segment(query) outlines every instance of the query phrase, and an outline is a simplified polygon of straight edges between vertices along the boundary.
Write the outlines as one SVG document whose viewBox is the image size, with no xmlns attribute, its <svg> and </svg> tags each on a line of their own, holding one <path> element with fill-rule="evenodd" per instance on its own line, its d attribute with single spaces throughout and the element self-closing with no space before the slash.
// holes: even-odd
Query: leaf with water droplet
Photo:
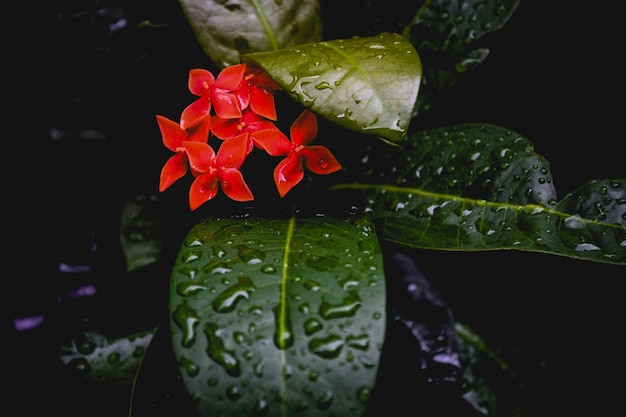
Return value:
<svg viewBox="0 0 626 417">
<path fill-rule="evenodd" d="M 94 380 L 122 383 L 128 383 L 132 382 L 143 355 L 152 338 L 152 332 L 139 332 L 126 337 L 111 338 L 97 332 L 85 332 L 78 337 L 69 341 L 66 345 L 62 347 L 61 361 L 66 365 L 84 376 Z"/>
<path fill-rule="evenodd" d="M 349 129 L 376 136 L 393 145 L 401 145 L 405 142 L 412 111 L 416 102 L 422 74 L 421 60 L 415 48 L 400 34 L 384 33 L 376 36 L 334 40 L 305 44 L 270 52 L 259 52 L 242 56 L 242 61 L 255 63 L 261 67 L 287 92 L 297 101 L 327 119 Z"/>
<path fill-rule="evenodd" d="M 183 11 L 198 41 L 206 53 L 216 66 L 223 67 L 240 63 L 240 54 L 261 51 L 269 51 L 308 42 L 314 42 L 322 39 L 322 26 L 319 2 L 315 0 L 258 0 L 254 2 L 229 2 L 210 0 L 180 0 Z"/>
<path fill-rule="evenodd" d="M 385 316 L 375 319 L 386 303 L 382 255 L 370 218 L 348 213 L 344 218 L 300 215 L 290 218 L 264 219 L 251 216 L 227 218 L 206 218 L 192 229 L 181 247 L 171 276 L 170 321 L 172 344 L 182 383 L 191 397 L 197 400 L 197 409 L 202 416 L 249 415 L 251 410 L 260 409 L 267 415 L 295 415 L 306 410 L 306 416 L 360 415 L 368 404 L 356 389 L 345 393 L 341 387 L 350 386 L 355 379 L 365 387 L 374 387 L 385 330 Z M 197 267 L 195 274 L 189 274 L 187 259 L 191 242 L 204 241 L 204 245 L 193 245 Z M 228 265 L 218 276 L 213 271 L 219 262 Z M 223 248 L 217 255 L 215 247 Z"/>
<path fill-rule="evenodd" d="M 344 182 L 330 187 L 345 194 L 346 190 L 351 190 L 366 202 L 364 210 L 373 213 L 380 238 L 413 247 L 443 250 L 493 250 L 508 249 L 546 253 L 606 263 L 626 264 L 626 179 L 593 180 L 559 202 L 548 161 L 536 153 L 528 139 L 506 128 L 487 124 L 462 124 L 449 127 L 433 129 L 412 134 L 403 148 L 397 152 L 384 151 L 375 143 L 361 151 L 368 156 L 358 158 L 360 164 L 346 167 Z M 351 168 L 357 174 L 353 179 Z"/>
</svg>

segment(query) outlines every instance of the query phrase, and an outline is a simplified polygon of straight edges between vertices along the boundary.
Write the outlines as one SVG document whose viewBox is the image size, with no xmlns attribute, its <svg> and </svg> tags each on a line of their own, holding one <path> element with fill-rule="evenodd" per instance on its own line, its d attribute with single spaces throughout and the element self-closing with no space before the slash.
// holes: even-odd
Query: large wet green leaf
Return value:
<svg viewBox="0 0 626 417">
<path fill-rule="evenodd" d="M 321 416 L 360 415 L 366 407 L 369 393 L 373 389 L 384 335 L 386 295 L 381 251 L 370 221 L 350 215 L 344 220 L 322 216 L 273 220 L 249 217 L 207 218 L 192 229 L 181 248 L 171 279 L 170 316 L 174 350 L 184 385 L 203 416 L 248 415 L 279 416 L 294 415 Z"/>
<path fill-rule="evenodd" d="M 261 52 L 242 56 L 242 61 L 252 61 L 261 67 L 287 92 L 299 103 L 337 124 L 349 129 L 379 137 L 391 144 L 400 145 L 405 141 L 408 127 L 417 98 L 421 79 L 422 67 L 419 55 L 410 43 L 400 34 L 384 33 L 373 37 L 358 37 L 306 44 L 271 52 Z"/>
<path fill-rule="evenodd" d="M 534 151 L 531 143 L 519 134 L 498 126 L 479 124 L 465 124 L 421 132 L 411 136 L 403 149 L 393 152 L 369 149 L 359 165 L 353 167 L 358 173 L 358 182 L 337 184 L 332 189 L 359 193 L 367 202 L 367 208 L 376 220 L 378 233 L 381 238 L 414 247 L 443 250 L 491 250 L 510 249 L 548 253 L 609 263 L 626 263 L 626 179 L 594 180 L 566 196 L 557 205 L 557 196 L 548 162 Z"/>
<path fill-rule="evenodd" d="M 319 0 L 254 0 L 250 1 L 240 0 L 227 1 L 211 0 L 179 0 L 186 17 L 204 51 L 219 68 L 240 63 L 240 54 L 261 51 L 269 51 L 304 43 L 322 40 L 322 27 Z"/>
<path fill-rule="evenodd" d="M 466 74 L 475 68 L 488 57 L 490 50 L 483 44 L 477 43 L 483 36 L 500 29 L 505 25 L 518 7 L 520 0 L 465 0 L 461 1 L 439 0 L 427 0 L 402 33 L 418 50 L 424 61 L 428 63 L 424 71 L 424 87 L 421 91 L 416 110 L 428 110 L 434 101 L 438 101 Z"/>
</svg>

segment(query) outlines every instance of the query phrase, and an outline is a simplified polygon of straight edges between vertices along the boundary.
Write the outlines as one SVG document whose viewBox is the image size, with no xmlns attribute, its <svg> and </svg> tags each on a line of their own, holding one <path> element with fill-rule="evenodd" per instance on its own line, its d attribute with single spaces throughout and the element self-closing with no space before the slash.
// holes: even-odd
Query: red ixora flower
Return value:
<svg viewBox="0 0 626 417">
<path fill-rule="evenodd" d="M 254 141 L 257 146 L 263 149 L 272 156 L 286 156 L 274 169 L 274 180 L 280 196 L 283 197 L 304 178 L 304 166 L 315 174 L 329 174 L 340 170 L 342 166 L 325 146 L 313 146 L 309 145 L 317 135 L 318 127 L 316 115 L 309 110 L 304 110 L 293 123 L 290 128 L 290 142 L 281 132 L 269 129 L 257 131 L 254 135 Z"/>
<path fill-rule="evenodd" d="M 279 85 L 275 82 L 258 65 L 242 63 L 224 68 L 215 79 L 211 72 L 205 69 L 193 69 L 189 72 L 188 87 L 191 93 L 200 97 L 184 109 L 181 116 L 181 126 L 186 127 L 191 126 L 209 116 L 213 108 L 216 116 L 222 119 L 242 118 L 242 111 L 249 108 L 260 116 L 275 121 L 277 117 L 274 99 L 274 91 L 279 90 Z"/>
<path fill-rule="evenodd" d="M 263 70 L 255 64 L 247 64 L 245 79 L 248 85 L 250 98 L 249 107 L 257 114 L 268 119 L 275 121 L 277 120 L 277 115 L 275 107 L 274 92 L 280 89 L 279 85 Z"/>
<path fill-rule="evenodd" d="M 246 132 L 250 133 L 249 146 L 249 152 L 253 151 L 256 132 L 263 130 L 271 130 L 284 137 L 285 140 L 288 140 L 273 122 L 255 112 L 250 107 L 242 111 L 242 118 L 223 119 L 216 116 L 212 116 L 211 127 L 211 132 L 218 138 L 222 140 L 227 140 Z"/>
<path fill-rule="evenodd" d="M 224 68 L 215 79 L 211 72 L 205 69 L 193 69 L 189 71 L 188 86 L 190 93 L 200 97 L 184 109 L 181 116 L 181 123 L 183 127 L 191 126 L 206 117 L 210 116 L 211 108 L 220 117 L 225 119 L 241 117 L 241 110 L 249 105 L 250 96 L 244 76 L 247 64 L 238 64 Z"/>
<path fill-rule="evenodd" d="M 188 167 L 188 157 L 183 143 L 206 143 L 208 140 L 211 120 L 210 119 L 186 129 L 182 128 L 180 124 L 158 114 L 156 118 L 162 137 L 163 145 L 174 153 L 166 162 L 161 170 L 159 188 L 161 192 L 167 189 L 176 181 L 186 174 Z"/>
<path fill-rule="evenodd" d="M 254 198 L 239 169 L 248 154 L 249 132 L 223 141 L 217 153 L 213 149 L 208 143 L 190 141 L 182 142 L 189 159 L 190 167 L 195 179 L 191 186 L 189 194 L 189 202 L 191 210 L 195 210 L 209 200 L 215 197 L 220 187 L 227 196 L 236 201 L 250 201 Z"/>
</svg>

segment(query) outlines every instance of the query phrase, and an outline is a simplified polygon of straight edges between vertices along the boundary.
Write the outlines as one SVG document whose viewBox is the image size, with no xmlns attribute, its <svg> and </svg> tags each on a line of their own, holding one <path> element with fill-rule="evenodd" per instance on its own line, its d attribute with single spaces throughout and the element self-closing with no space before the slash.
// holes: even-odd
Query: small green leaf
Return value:
<svg viewBox="0 0 626 417">
<path fill-rule="evenodd" d="M 170 318 L 174 351 L 184 385 L 202 416 L 239 415 L 298 415 L 317 416 L 362 415 L 375 382 L 385 329 L 385 287 L 382 254 L 370 222 L 367 218 L 349 215 L 345 220 L 321 216 L 285 219 L 266 219 L 246 217 L 222 218 L 207 218 L 192 229 L 181 247 L 171 279 Z"/>
<path fill-rule="evenodd" d="M 322 39 L 322 27 L 319 0 L 265 0 L 243 1 L 193 0 L 179 0 L 186 17 L 204 51 L 219 68 L 240 63 L 240 55 L 253 52 L 274 50 L 303 43 L 318 41 Z"/>
<path fill-rule="evenodd" d="M 270 52 L 259 52 L 242 56 L 242 61 L 254 62 L 261 67 L 287 92 L 298 102 L 329 120 L 349 129 L 376 136 L 393 145 L 400 145 L 405 141 L 412 112 L 416 102 L 421 79 L 422 67 L 420 58 L 413 46 L 400 34 L 384 33 L 373 37 L 359 37 L 306 44 Z"/>
<path fill-rule="evenodd" d="M 548 162 L 534 152 L 532 144 L 518 133 L 493 125 L 465 124 L 421 132 L 411 136 L 404 148 L 393 153 L 370 149 L 359 165 L 351 168 L 366 175 L 358 177 L 360 182 L 333 185 L 330 189 L 356 192 L 368 201 L 366 210 L 372 212 L 380 238 L 414 247 L 443 250 L 493 250 L 510 249 L 548 253 L 607 263 L 626 263 L 626 179 L 592 181 L 557 204 L 556 193 Z"/>
<path fill-rule="evenodd" d="M 71 340 L 62 347 L 61 361 L 70 369 L 90 379 L 96 380 L 126 383 L 132 382 L 140 363 L 153 335 L 152 331 L 145 331 L 125 337 L 110 338 L 96 332 L 86 332 Z"/>
</svg>

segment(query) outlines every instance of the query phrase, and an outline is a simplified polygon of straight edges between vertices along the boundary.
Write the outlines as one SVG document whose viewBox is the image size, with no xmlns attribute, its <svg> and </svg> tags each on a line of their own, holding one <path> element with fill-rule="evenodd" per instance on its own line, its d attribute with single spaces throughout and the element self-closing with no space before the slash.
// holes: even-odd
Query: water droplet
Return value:
<svg viewBox="0 0 626 417">
<path fill-rule="evenodd" d="M 305 334 L 307 335 L 311 335 L 321 330 L 323 327 L 322 323 L 318 320 L 314 318 L 309 318 L 304 322 L 304 326 Z"/>
<path fill-rule="evenodd" d="M 187 266 L 183 266 L 178 269 L 178 272 L 183 275 L 193 280 L 198 271 L 196 268 L 192 268 Z"/>
<path fill-rule="evenodd" d="M 237 245 L 236 248 L 239 251 L 238 256 L 244 263 L 251 264 L 261 263 L 265 259 L 265 254 L 263 251 L 257 250 L 251 248 L 246 245 Z"/>
<path fill-rule="evenodd" d="M 267 402 L 264 398 L 260 398 L 258 399 L 257 399 L 254 405 L 252 412 L 252 416 L 255 417 L 265 417 L 269 415 L 269 411 Z"/>
<path fill-rule="evenodd" d="M 238 282 L 227 288 L 213 300 L 212 305 L 215 311 L 222 313 L 233 311 L 240 300 L 250 298 L 250 293 L 254 292 L 256 288 L 249 277 L 239 277 Z"/>
<path fill-rule="evenodd" d="M 294 339 L 290 317 L 287 313 L 289 310 L 287 300 L 281 300 L 281 303 L 277 305 L 272 309 L 275 316 L 274 325 L 275 323 L 274 342 L 278 349 L 286 349 L 293 345 Z"/>
<path fill-rule="evenodd" d="M 371 389 L 368 387 L 360 387 L 357 391 L 357 398 L 360 402 L 364 403 L 368 403 L 371 393 Z"/>
<path fill-rule="evenodd" d="M 197 376 L 199 372 L 199 368 L 197 364 L 196 364 L 188 358 L 183 356 L 179 359 L 179 365 L 184 369 L 188 376 L 193 377 Z"/>
<path fill-rule="evenodd" d="M 218 334 L 218 326 L 214 323 L 206 323 L 203 329 L 208 344 L 207 353 L 211 359 L 223 367 L 227 374 L 234 377 L 240 376 L 241 372 L 240 364 L 235 355 L 234 352 L 230 351 L 225 348 L 224 342 Z"/>
<path fill-rule="evenodd" d="M 351 347 L 361 350 L 368 350 L 370 341 L 368 334 L 364 334 L 362 335 L 351 335 L 346 338 L 346 343 Z"/>
<path fill-rule="evenodd" d="M 142 346 L 136 346 L 132 353 L 132 357 L 137 358 L 142 358 L 145 354 L 145 348 Z"/>
<path fill-rule="evenodd" d="M 306 315 L 310 313 L 310 307 L 309 303 L 306 302 L 301 304 L 298 307 L 298 311 Z"/>
<path fill-rule="evenodd" d="M 69 368 L 78 373 L 82 375 L 88 375 L 91 371 L 91 367 L 87 360 L 86 359 L 81 357 L 82 358 L 75 358 L 73 359 L 67 364 Z"/>
<path fill-rule="evenodd" d="M 182 297 L 186 297 L 195 295 L 200 292 L 208 288 L 195 282 L 184 282 L 177 284 L 176 289 L 177 294 Z"/>
<path fill-rule="evenodd" d="M 312 280 L 307 280 L 302 282 L 303 286 L 307 289 L 313 292 L 318 292 L 321 288 L 321 284 Z"/>
<path fill-rule="evenodd" d="M 201 255 L 202 251 L 195 251 L 190 249 L 181 254 L 181 261 L 184 263 L 190 263 L 195 261 L 199 259 Z"/>
<path fill-rule="evenodd" d="M 261 267 L 261 272 L 268 274 L 272 274 L 276 273 L 277 270 L 276 269 L 273 265 L 270 264 L 266 264 Z"/>
<path fill-rule="evenodd" d="M 350 275 L 341 279 L 339 279 L 339 284 L 343 290 L 346 290 L 352 287 L 355 287 L 359 285 L 359 278 L 351 274 Z"/>
<path fill-rule="evenodd" d="M 329 359 L 338 357 L 344 345 L 344 343 L 339 336 L 335 335 L 330 335 L 325 338 L 315 338 L 310 341 L 308 345 L 309 349 L 314 353 L 319 356 L 324 358 Z"/>
<path fill-rule="evenodd" d="M 217 245 L 213 245 L 212 248 L 213 255 L 219 258 L 221 258 L 225 256 L 226 252 L 224 249 Z"/>
<path fill-rule="evenodd" d="M 333 319 L 343 317 L 353 317 L 356 313 L 362 303 L 357 291 L 351 290 L 345 298 L 338 304 L 334 305 L 329 303 L 325 300 L 320 303 L 319 310 L 319 314 L 326 319 Z"/>
<path fill-rule="evenodd" d="M 207 272 L 213 274 L 226 274 L 232 271 L 232 267 L 231 269 L 225 262 L 221 261 L 215 261 L 215 260 L 210 262 L 206 265 L 202 267 L 202 272 Z"/>
<path fill-rule="evenodd" d="M 595 251 L 600 250 L 600 247 L 597 246 L 590 243 L 583 243 L 578 245 L 577 245 L 575 249 L 577 251 Z"/>
<path fill-rule="evenodd" d="M 262 360 L 261 360 L 256 363 L 255 363 L 253 367 L 253 371 L 256 376 L 261 377 L 263 376 L 264 366 L 265 368 L 265 362 Z"/>
<path fill-rule="evenodd" d="M 238 400 L 242 396 L 241 389 L 238 385 L 230 385 L 226 390 L 226 395 L 229 400 L 234 401 Z"/>
<path fill-rule="evenodd" d="M 108 354 L 106 358 L 108 364 L 115 364 L 119 362 L 121 358 L 121 356 L 119 352 L 112 352 Z"/>
<path fill-rule="evenodd" d="M 82 338 L 76 342 L 76 349 L 80 354 L 87 355 L 91 354 L 95 350 L 96 346 L 96 344 L 89 340 L 84 338 Z"/>
<path fill-rule="evenodd" d="M 328 389 L 317 399 L 316 403 L 319 410 L 324 410 L 328 409 L 331 405 L 333 401 L 334 397 L 334 393 L 332 390 Z"/>
<path fill-rule="evenodd" d="M 175 323 L 183 332 L 182 345 L 189 348 L 195 341 L 196 334 L 195 333 L 195 328 L 200 321 L 196 312 L 184 302 L 177 306 L 172 315 L 172 318 Z"/>
</svg>

